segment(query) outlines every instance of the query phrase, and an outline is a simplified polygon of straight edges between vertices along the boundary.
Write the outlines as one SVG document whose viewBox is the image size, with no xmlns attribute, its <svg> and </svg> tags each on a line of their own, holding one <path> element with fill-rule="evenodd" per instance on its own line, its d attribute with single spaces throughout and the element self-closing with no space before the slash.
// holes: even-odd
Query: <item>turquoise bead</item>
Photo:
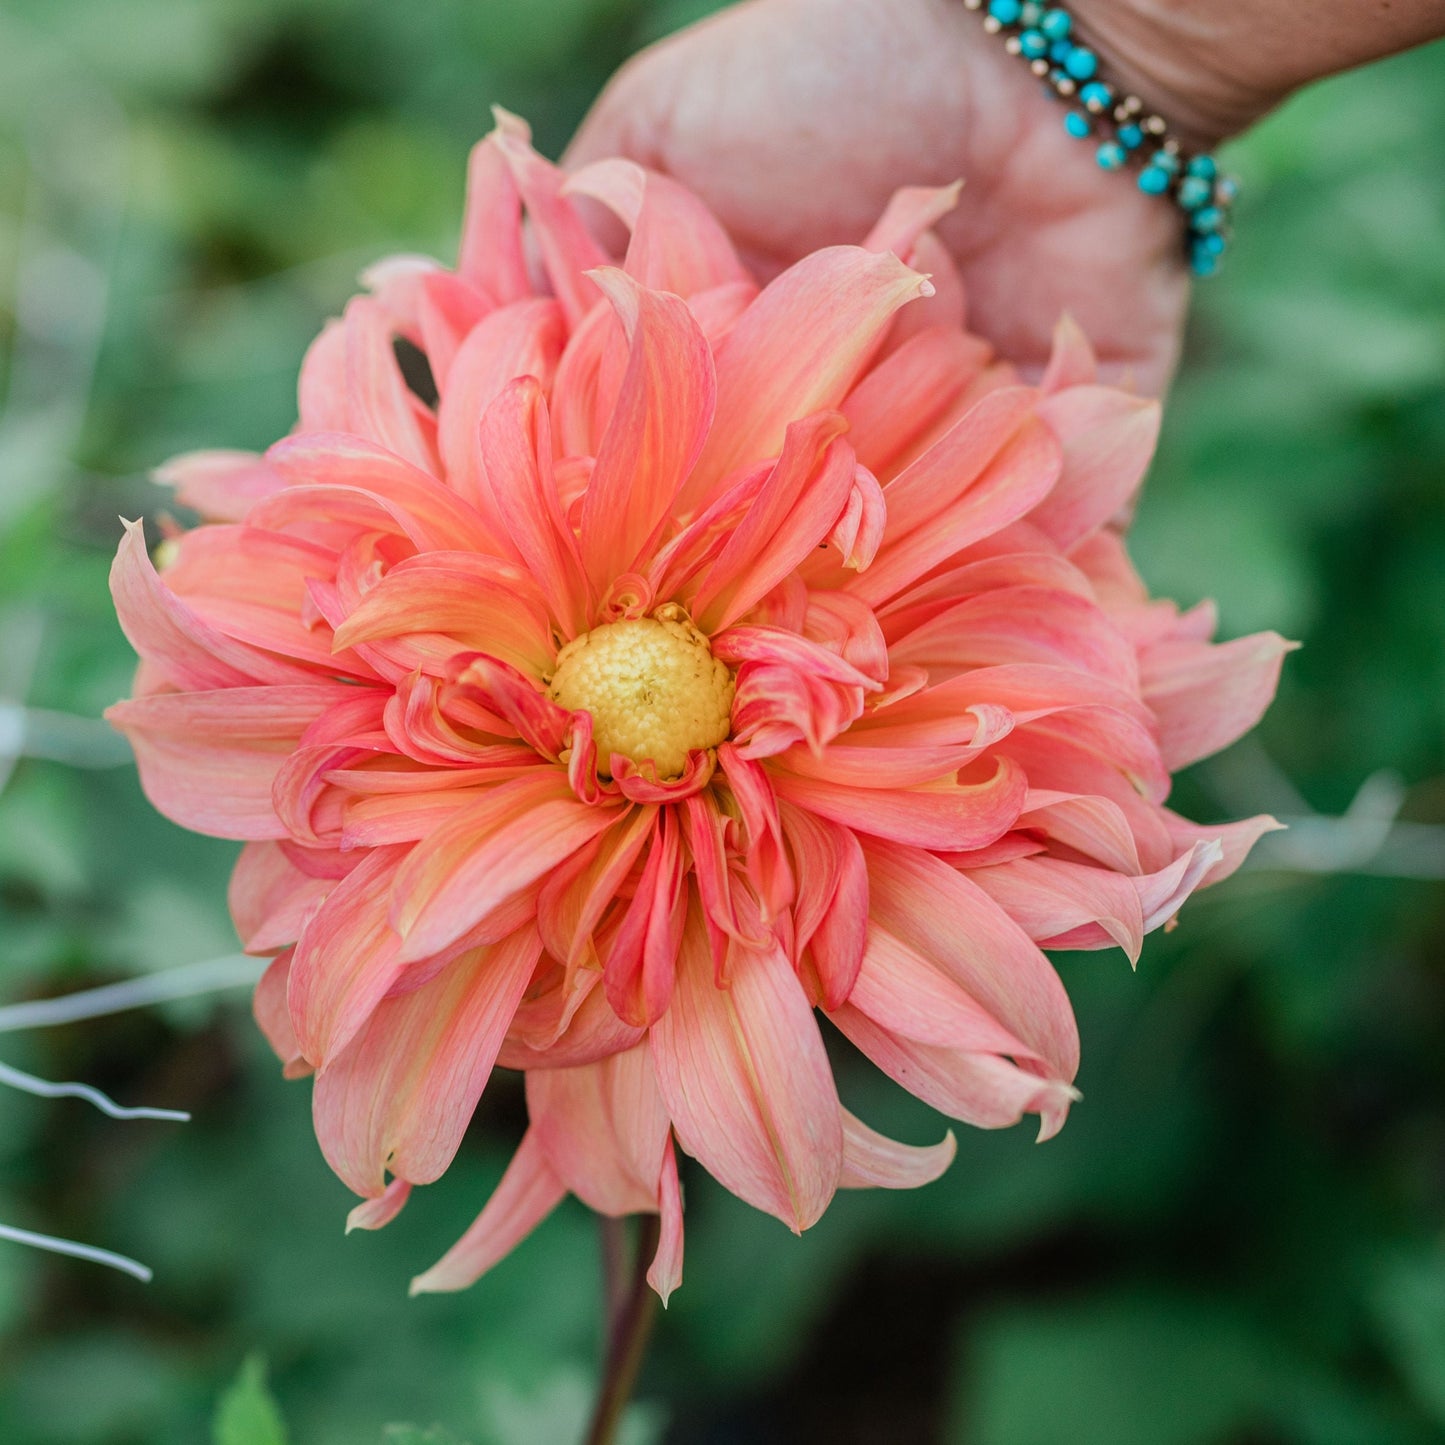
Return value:
<svg viewBox="0 0 1445 1445">
<path fill-rule="evenodd" d="M 1085 47 L 1074 47 L 1063 64 L 1069 75 L 1080 81 L 1091 79 L 1097 71 L 1098 63 L 1096 55 Z"/>
<path fill-rule="evenodd" d="M 1021 9 L 1020 24 L 1028 28 L 1036 28 L 1039 24 L 1045 9 L 1044 5 L 1037 0 L 1024 0 Z"/>
<path fill-rule="evenodd" d="M 1080 89 L 1080 99 L 1087 106 L 1103 109 L 1108 107 L 1112 104 L 1114 97 L 1112 88 L 1103 82 L 1091 81 Z"/>
<path fill-rule="evenodd" d="M 1051 45 L 1049 53 L 1050 59 L 1059 64 L 1065 64 L 1075 49 L 1072 43 L 1066 40 L 1058 40 Z"/>
<path fill-rule="evenodd" d="M 1167 191 L 1170 184 L 1171 178 L 1168 172 L 1152 164 L 1143 169 L 1139 174 L 1137 184 L 1141 190 L 1149 194 L 1159 195 Z"/>
<path fill-rule="evenodd" d="M 1212 181 L 1217 175 L 1217 166 L 1213 157 L 1207 154 L 1194 156 L 1188 163 L 1186 169 L 1188 175 L 1208 181 Z"/>
<path fill-rule="evenodd" d="M 1203 232 L 1218 231 L 1224 223 L 1224 213 L 1217 207 L 1209 206 L 1195 212 L 1191 219 L 1191 224 L 1194 229 Z"/>
<path fill-rule="evenodd" d="M 1124 148 L 1116 142 L 1111 141 L 1101 144 L 1096 153 L 1097 163 L 1106 170 L 1115 170 L 1121 168 L 1125 163 L 1127 157 Z"/>
<path fill-rule="evenodd" d="M 1048 52 L 1048 42 L 1040 31 L 1036 29 L 1031 29 L 1023 31 L 1019 38 L 1021 55 L 1029 59 L 1035 59 L 1043 57 Z"/>
<path fill-rule="evenodd" d="M 1157 167 L 1172 176 L 1177 173 L 1179 168 L 1179 161 L 1177 155 L 1169 151 L 1159 149 L 1150 159 L 1150 164 Z"/>
<path fill-rule="evenodd" d="M 1070 111 L 1065 117 L 1064 123 L 1066 131 L 1072 136 L 1079 139 L 1087 138 L 1091 131 L 1090 119 L 1081 111 Z"/>
<path fill-rule="evenodd" d="M 1197 246 L 1191 249 L 1190 260 L 1191 269 L 1195 275 L 1203 278 L 1216 274 L 1220 266 L 1220 257 L 1205 248 Z"/>
<path fill-rule="evenodd" d="M 1012 25 L 1020 18 L 1022 7 L 1022 0 L 991 0 L 988 13 L 1004 25 Z"/>
<path fill-rule="evenodd" d="M 1216 192 L 1221 204 L 1227 205 L 1233 202 L 1238 196 L 1238 184 L 1233 178 L 1224 177 L 1217 183 Z"/>
<path fill-rule="evenodd" d="M 1127 124 L 1118 128 L 1117 137 L 1121 144 L 1131 150 L 1137 149 L 1143 142 L 1143 130 L 1136 124 Z"/>
<path fill-rule="evenodd" d="M 1206 205 L 1210 200 L 1213 188 L 1210 181 L 1200 176 L 1190 173 L 1181 181 L 1177 194 L 1178 203 L 1186 209 L 1193 210 Z"/>
<path fill-rule="evenodd" d="M 1227 248 L 1226 238 L 1217 233 L 1212 233 L 1199 238 L 1196 242 L 1196 247 L 1216 256 L 1222 256 Z"/>
<path fill-rule="evenodd" d="M 1066 11 L 1056 8 L 1045 12 L 1039 23 L 1039 27 L 1050 40 L 1062 40 L 1068 37 L 1072 28 L 1072 19 Z"/>
</svg>

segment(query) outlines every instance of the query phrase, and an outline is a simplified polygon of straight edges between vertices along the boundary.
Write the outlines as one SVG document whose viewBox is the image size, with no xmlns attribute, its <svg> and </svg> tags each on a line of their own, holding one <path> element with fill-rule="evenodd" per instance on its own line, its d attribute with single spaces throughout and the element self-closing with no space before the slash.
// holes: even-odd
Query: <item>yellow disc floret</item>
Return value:
<svg viewBox="0 0 1445 1445">
<path fill-rule="evenodd" d="M 560 651 L 548 691 L 552 700 L 570 711 L 584 710 L 592 716 L 599 773 L 610 775 L 610 758 L 615 752 L 640 765 L 651 761 L 659 780 L 676 779 L 685 771 L 690 750 L 712 748 L 728 738 L 735 682 L 727 665 L 713 657 L 707 638 L 695 628 L 680 607 L 668 605 L 651 616 L 604 624 L 573 640 Z"/>
</svg>

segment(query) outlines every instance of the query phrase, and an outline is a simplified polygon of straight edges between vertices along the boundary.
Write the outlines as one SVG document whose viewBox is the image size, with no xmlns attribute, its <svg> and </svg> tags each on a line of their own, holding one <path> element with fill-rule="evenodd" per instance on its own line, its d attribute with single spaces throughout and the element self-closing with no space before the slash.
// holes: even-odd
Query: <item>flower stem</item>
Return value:
<svg viewBox="0 0 1445 1445">
<path fill-rule="evenodd" d="M 605 1218 L 601 1220 L 604 1268 L 605 1310 L 608 1327 L 608 1343 L 603 1376 L 585 1445 L 614 1445 L 617 1428 L 636 1382 L 656 1315 L 657 1297 L 646 1280 L 647 1271 L 660 1234 L 660 1218 L 655 1215 L 645 1215 L 640 1218 L 630 1282 L 625 1282 L 620 1264 L 624 1254 L 621 1222 Z"/>
</svg>

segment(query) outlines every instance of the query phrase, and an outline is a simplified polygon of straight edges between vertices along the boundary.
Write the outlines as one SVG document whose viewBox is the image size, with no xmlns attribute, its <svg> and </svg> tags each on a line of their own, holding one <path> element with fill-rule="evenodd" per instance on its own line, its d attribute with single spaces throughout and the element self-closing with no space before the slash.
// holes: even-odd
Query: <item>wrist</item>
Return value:
<svg viewBox="0 0 1445 1445">
<path fill-rule="evenodd" d="M 1207 150 L 1250 127 L 1308 77 L 1287 75 L 1276 57 L 1290 51 L 1287 42 L 1271 43 L 1270 7 L 1257 0 L 1230 0 L 1202 5 L 1181 0 L 1074 0 L 1072 7 L 1081 28 L 1120 86 L 1166 117 L 1173 131 L 1191 149 Z"/>
</svg>

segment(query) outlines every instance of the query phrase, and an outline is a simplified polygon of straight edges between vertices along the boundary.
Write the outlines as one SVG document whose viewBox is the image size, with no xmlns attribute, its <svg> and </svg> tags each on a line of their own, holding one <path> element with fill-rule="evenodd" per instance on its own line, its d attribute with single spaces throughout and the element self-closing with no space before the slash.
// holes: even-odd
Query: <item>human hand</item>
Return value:
<svg viewBox="0 0 1445 1445">
<path fill-rule="evenodd" d="M 1046 362 L 1055 321 L 1067 309 L 1090 335 L 1110 379 L 1129 379 L 1146 394 L 1163 392 L 1177 359 L 1188 297 L 1179 218 L 1173 208 L 1092 163 L 1092 148 L 1063 131 L 1062 108 L 959 0 L 749 0 L 643 53 L 621 70 L 583 125 L 567 159 L 573 164 L 620 153 L 676 176 L 705 197 L 765 274 L 826 243 L 862 239 L 898 185 L 966 181 L 960 205 L 937 229 L 960 266 L 970 299 L 970 326 L 1027 369 Z M 1300 84 L 1445 32 L 1443 0 L 1399 0 L 1383 8 L 1350 0 L 1320 0 L 1302 26 L 1295 0 L 1074 0 L 1081 31 L 1117 81 L 1167 117 L 1186 144 L 1206 147 L 1245 128 Z"/>
<path fill-rule="evenodd" d="M 1163 391 L 1177 356 L 1188 292 L 1179 219 L 1172 208 L 1092 163 L 1092 150 L 1064 132 L 1062 108 L 959 0 L 749 0 L 641 54 L 620 72 L 585 122 L 567 158 L 572 164 L 620 153 L 679 178 L 703 196 L 764 275 L 823 245 L 862 239 L 899 185 L 966 182 L 959 206 L 937 229 L 960 266 L 969 297 L 969 325 L 1025 369 L 1044 366 L 1060 312 L 1069 311 L 1089 335 L 1108 374 L 1130 376 L 1145 393 Z"/>
</svg>

